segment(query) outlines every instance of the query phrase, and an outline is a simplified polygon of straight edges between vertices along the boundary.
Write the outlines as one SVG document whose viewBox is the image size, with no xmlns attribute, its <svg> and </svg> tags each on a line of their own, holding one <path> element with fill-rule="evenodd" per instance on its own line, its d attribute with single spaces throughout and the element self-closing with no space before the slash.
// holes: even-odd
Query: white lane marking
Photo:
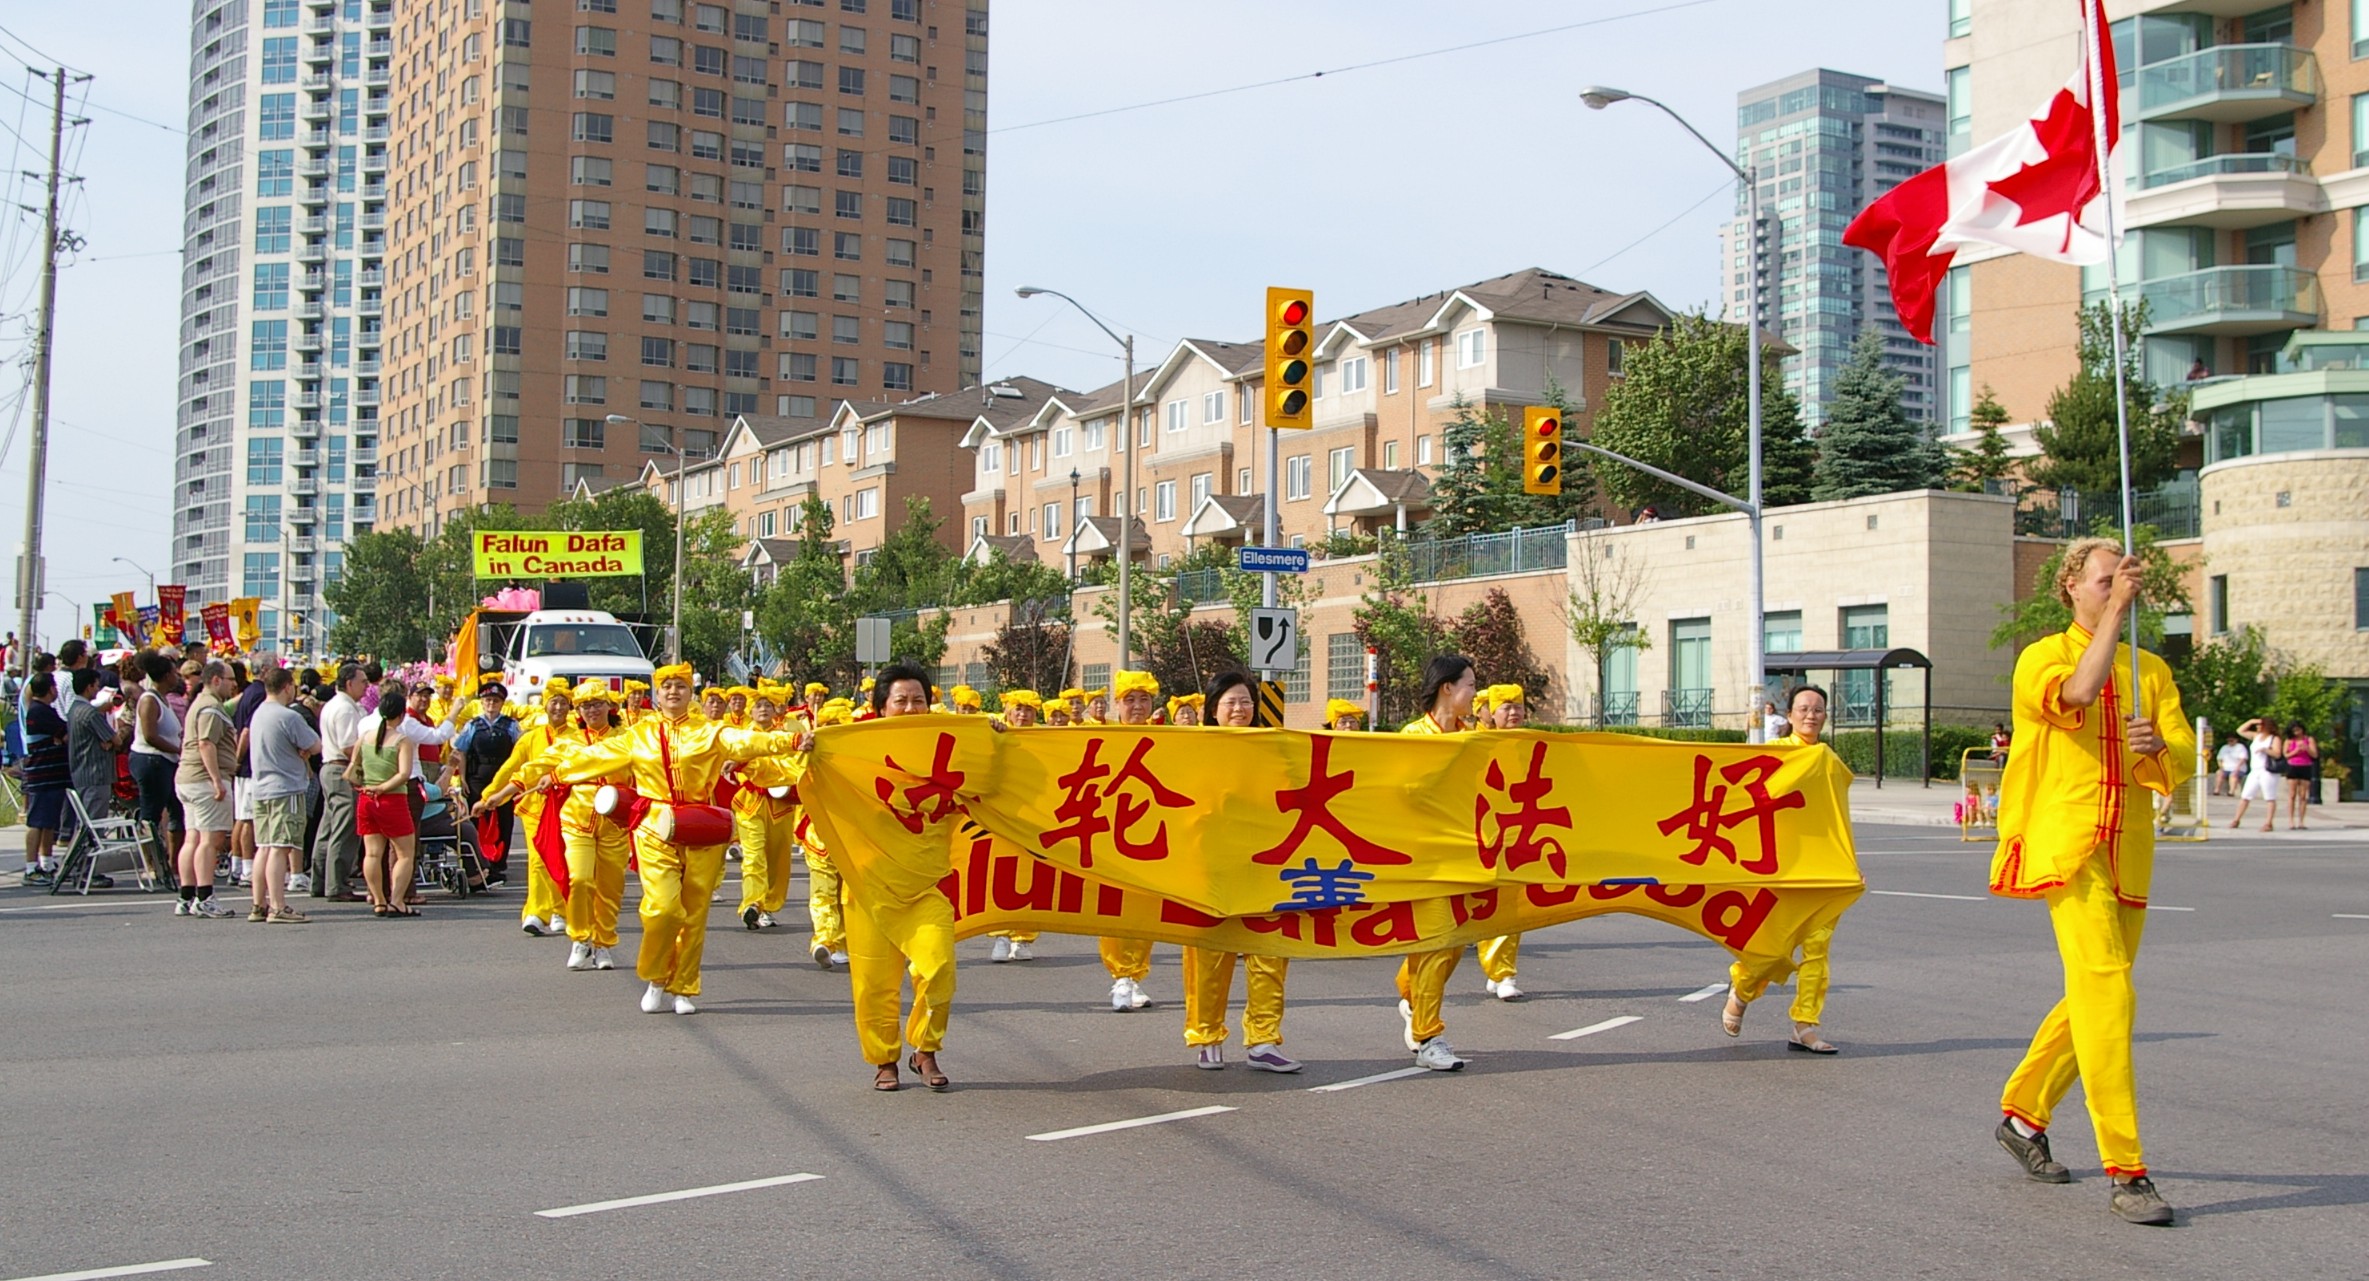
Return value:
<svg viewBox="0 0 2369 1281">
<path fill-rule="evenodd" d="M 1642 1016 L 1626 1015 L 1609 1019 L 1595 1024 L 1565 1032 L 1552 1034 L 1549 1039 L 1568 1040 L 1618 1028 L 1641 1020 Z"/>
<path fill-rule="evenodd" d="M 2360 914 L 2334 913 L 2331 918 L 2338 919 L 2369 920 L 2369 914 Z"/>
<path fill-rule="evenodd" d="M 1424 1075 L 1432 1069 L 1410 1067 L 1310 1088 L 1308 1092 L 1335 1092 L 1398 1079 Z"/>
<path fill-rule="evenodd" d="M 1707 985 L 1699 990 L 1678 998 L 1681 1003 L 1691 1003 L 1703 1001 L 1712 996 L 1721 994 L 1729 990 L 1729 983 L 1720 982 Z"/>
<path fill-rule="evenodd" d="M 213 1266 L 210 1260 L 194 1257 L 152 1263 L 112 1267 L 63 1273 L 43 1274 L 39 1276 L 22 1278 L 17 1281 L 93 1281 L 97 1279 L 140 1275 Z"/>
<path fill-rule="evenodd" d="M 2147 910 L 2154 911 L 2183 912 L 2192 912 L 2197 909 L 2190 907 L 2184 907 L 2149 904 Z"/>
<path fill-rule="evenodd" d="M 1054 1141 L 1230 1112 L 1238 1110 L 1229 1106 L 1208 1106 L 1199 1108 L 1025 1136 L 1032 1141 Z"/>
<path fill-rule="evenodd" d="M 809 1172 L 710 1186 L 535 1211 L 536 1216 L 555 1219 L 625 1208 L 683 1200 L 811 1181 L 818 1181 L 824 1177 Z"/>
<path fill-rule="evenodd" d="M 1960 901 L 1983 901 L 1983 896 L 1880 890 L 1871 890 L 1867 892 L 1876 895 Z"/>
</svg>

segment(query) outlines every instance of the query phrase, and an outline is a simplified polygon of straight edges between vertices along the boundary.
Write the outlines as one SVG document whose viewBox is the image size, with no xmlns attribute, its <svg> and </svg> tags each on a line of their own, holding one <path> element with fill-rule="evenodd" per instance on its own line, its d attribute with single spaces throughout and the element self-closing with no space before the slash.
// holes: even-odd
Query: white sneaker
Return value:
<svg viewBox="0 0 2369 1281">
<path fill-rule="evenodd" d="M 551 932 L 543 918 L 529 916 L 522 919 L 521 931 L 532 937 L 543 937 Z"/>
<path fill-rule="evenodd" d="M 223 919 L 233 917 L 235 913 L 220 905 L 213 897 L 204 897 L 196 900 L 192 910 L 193 915 L 213 919 Z"/>
<path fill-rule="evenodd" d="M 829 953 L 829 959 L 834 966 L 844 966 L 849 963 L 849 955 L 844 950 L 836 950 Z"/>
<path fill-rule="evenodd" d="M 1142 1002 L 1138 1000 L 1133 981 L 1124 978 L 1114 980 L 1110 990 L 1110 999 L 1111 1007 L 1114 1012 L 1128 1012 L 1139 1007 Z"/>
<path fill-rule="evenodd" d="M 1415 1053 L 1415 1066 L 1436 1071 L 1459 1071 L 1467 1065 L 1467 1060 L 1456 1055 L 1444 1036 L 1437 1036 L 1422 1043 Z"/>
<path fill-rule="evenodd" d="M 1142 988 L 1140 981 L 1128 980 L 1131 1004 L 1131 1009 L 1142 1009 L 1152 1004 L 1152 1000 Z"/>
<path fill-rule="evenodd" d="M 990 962 L 1000 964 L 1011 960 L 1012 944 L 1010 939 L 1003 937 L 995 937 L 991 947 Z"/>
<path fill-rule="evenodd" d="M 593 960 L 593 950 L 587 943 L 577 942 L 572 944 L 569 955 L 565 963 L 565 968 L 571 971 L 583 971 L 592 968 Z"/>
<path fill-rule="evenodd" d="M 1421 1045 L 1414 1033 L 1414 1019 L 1410 1003 L 1403 999 L 1398 1004 L 1398 1011 L 1402 1017 L 1403 1029 L 1402 1034 L 1405 1046 L 1410 1052 L 1419 1050 Z"/>
<path fill-rule="evenodd" d="M 595 948 L 592 953 L 593 959 L 593 969 L 607 971 L 616 968 L 611 948 Z"/>
<path fill-rule="evenodd" d="M 555 914 L 548 918 L 547 928 L 552 936 L 565 936 L 567 932 L 567 923 L 563 915 Z"/>
<path fill-rule="evenodd" d="M 828 949 L 827 945 L 818 942 L 811 944 L 810 955 L 817 967 L 827 970 L 832 969 L 835 954 Z"/>
<path fill-rule="evenodd" d="M 641 1011 L 649 1013 L 662 1012 L 666 1006 L 667 994 L 659 984 L 653 982 L 648 984 L 640 1002 Z"/>
<path fill-rule="evenodd" d="M 1501 1001 L 1509 1002 L 1521 1000 L 1525 995 L 1516 984 L 1514 978 L 1510 976 L 1507 979 L 1490 983 L 1491 994 Z"/>
<path fill-rule="evenodd" d="M 776 927 L 777 923 L 768 913 L 760 913 L 758 921 L 759 928 L 772 928 Z"/>
<path fill-rule="evenodd" d="M 1302 1070 L 1302 1064 L 1284 1054 L 1277 1044 L 1265 1043 L 1247 1048 L 1246 1062 L 1255 1070 L 1277 1073 L 1296 1073 Z"/>
<path fill-rule="evenodd" d="M 680 1017 L 697 1013 L 697 1005 L 687 996 L 676 994 L 673 998 L 673 1012 Z"/>
<path fill-rule="evenodd" d="M 194 908 L 194 900 L 176 900 L 173 909 L 173 915 L 178 917 L 195 915 Z"/>
<path fill-rule="evenodd" d="M 1225 1066 L 1222 1043 L 1199 1046 L 1195 1066 L 1204 1070 L 1222 1070 Z"/>
<path fill-rule="evenodd" d="M 1027 943 L 1012 939 L 1010 949 L 1010 960 L 1017 962 L 1033 960 L 1033 951 Z"/>
<path fill-rule="evenodd" d="M 309 894 L 312 884 L 311 877 L 306 873 L 291 873 L 287 879 L 286 892 L 290 894 Z"/>
</svg>

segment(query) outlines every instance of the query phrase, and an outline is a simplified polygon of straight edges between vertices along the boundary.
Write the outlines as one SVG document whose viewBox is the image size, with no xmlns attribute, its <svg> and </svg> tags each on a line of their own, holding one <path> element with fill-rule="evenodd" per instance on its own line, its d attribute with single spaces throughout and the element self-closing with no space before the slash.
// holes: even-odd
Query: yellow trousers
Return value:
<svg viewBox="0 0 2369 1281">
<path fill-rule="evenodd" d="M 795 845 L 793 818 L 788 814 L 773 816 L 770 799 L 762 797 L 754 811 L 734 806 L 734 820 L 737 839 L 742 851 L 742 892 L 737 912 L 745 913 L 751 906 L 768 915 L 783 910 L 791 879 L 792 851 Z"/>
<path fill-rule="evenodd" d="M 1099 952 L 1107 971 L 1114 980 L 1129 979 L 1140 981 L 1148 976 L 1152 943 L 1146 940 L 1103 938 L 1099 940 Z"/>
<path fill-rule="evenodd" d="M 1185 1041 L 1189 1047 L 1224 1043 L 1229 1035 L 1226 1018 L 1238 954 L 1186 946 L 1182 951 L 1185 980 Z M 1246 972 L 1246 1000 L 1243 1022 L 1243 1041 L 1246 1046 L 1282 1043 L 1280 1028 L 1289 960 L 1282 958 L 1254 955 L 1242 958 Z"/>
<path fill-rule="evenodd" d="M 1016 943 L 1033 943 L 1039 940 L 1040 934 L 1035 931 L 999 930 L 990 932 L 990 936 L 1007 939 Z"/>
<path fill-rule="evenodd" d="M 599 818 L 588 830 L 571 823 L 562 825 L 570 884 L 565 908 L 570 939 L 597 948 L 614 948 L 618 939 L 617 929 L 626 867 L 632 852 L 632 839 L 618 824 Z"/>
<path fill-rule="evenodd" d="M 1441 1011 L 1446 987 L 1460 960 L 1463 946 L 1406 955 L 1397 977 L 1397 989 L 1402 999 L 1408 1002 L 1413 1014 L 1413 1035 L 1419 1043 L 1444 1034 L 1444 1022 Z"/>
<path fill-rule="evenodd" d="M 942 1048 L 955 986 L 954 920 L 951 902 L 933 890 L 915 900 L 872 903 L 858 896 L 846 914 L 846 943 L 857 1033 L 864 1060 L 876 1066 L 897 1062 L 901 1044 L 908 1043 L 917 1051 L 936 1052 Z M 903 984 L 909 972 L 915 996 L 900 1038 L 899 1026 Z"/>
<path fill-rule="evenodd" d="M 565 906 L 556 885 L 532 844 L 532 836 L 541 820 L 543 801 L 540 791 L 530 791 L 515 805 L 520 838 L 513 843 L 512 852 L 526 867 L 526 894 L 521 910 L 521 921 L 547 920 L 551 916 L 564 914 Z"/>
<path fill-rule="evenodd" d="M 810 885 L 808 904 L 813 941 L 834 952 L 847 951 L 848 944 L 843 880 L 825 852 L 817 846 L 809 845 L 804 850 Z"/>
<path fill-rule="evenodd" d="M 1484 940 L 1476 948 L 1479 962 L 1486 978 L 1493 982 L 1500 982 L 1515 977 L 1521 935 L 1515 934 Z"/>
<path fill-rule="evenodd" d="M 701 992 L 700 967 L 712 895 L 722 876 L 725 846 L 680 847 L 655 839 L 647 825 L 635 830 L 634 846 L 641 889 L 639 915 L 643 929 L 636 970 L 641 978 L 677 995 L 695 996 Z"/>
<path fill-rule="evenodd" d="M 2105 854 L 2095 853 L 2065 886 L 2045 895 L 2064 970 L 2066 993 L 2041 1023 L 2023 1060 L 2007 1081 L 2002 1097 L 2003 1112 L 2045 1130 L 2053 1110 L 2077 1078 L 2081 1081 L 2104 1167 L 2110 1175 L 2135 1176 L 2147 1173 L 2138 1131 L 2131 1039 L 2136 1000 L 2130 975 L 2144 926 L 2145 909 L 2121 904 L 2101 867 Z"/>
<path fill-rule="evenodd" d="M 1831 924 L 1813 930 L 1803 938 L 1800 948 L 1800 961 L 1794 972 L 1795 994 L 1788 1013 L 1797 1024 L 1815 1025 L 1820 1023 L 1830 984 L 1829 952 L 1834 929 Z M 1758 998 L 1775 979 L 1778 971 L 1792 962 L 1790 956 L 1748 967 L 1741 958 L 1731 964 L 1730 985 L 1737 998 L 1747 1005 Z"/>
</svg>

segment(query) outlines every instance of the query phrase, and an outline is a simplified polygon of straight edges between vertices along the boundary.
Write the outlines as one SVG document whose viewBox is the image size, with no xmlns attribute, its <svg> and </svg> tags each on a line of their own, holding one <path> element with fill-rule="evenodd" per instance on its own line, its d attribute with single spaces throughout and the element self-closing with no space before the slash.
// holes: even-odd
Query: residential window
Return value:
<svg viewBox="0 0 2369 1281">
<path fill-rule="evenodd" d="M 1428 387 L 1433 384 L 1437 345 L 1435 340 L 1425 340 L 1417 345 L 1417 384 L 1419 388 Z"/>
<path fill-rule="evenodd" d="M 242 591 L 244 595 L 259 597 L 276 597 L 279 593 L 280 554 L 276 552 L 248 552 L 243 554 Z M 276 525 L 263 535 L 262 541 L 275 541 L 278 535 Z"/>
<path fill-rule="evenodd" d="M 612 185 L 613 163 L 608 158 L 578 156 L 570 158 L 570 180 L 572 185 L 594 185 L 606 187 Z"/>
<path fill-rule="evenodd" d="M 843 66 L 838 69 L 838 89 L 843 95 L 862 96 L 865 91 L 865 72 L 864 68 Z"/>
<path fill-rule="evenodd" d="M 1399 390 L 1399 363 L 1400 349 L 1394 347 L 1385 351 L 1382 358 L 1383 370 L 1383 394 L 1396 394 Z"/>
<path fill-rule="evenodd" d="M 1624 377 L 1625 340 L 1613 337 L 1607 341 L 1607 356 L 1606 371 L 1609 377 L 1617 379 Z"/>
<path fill-rule="evenodd" d="M 485 459 L 480 465 L 482 487 L 489 489 L 513 489 L 517 487 L 517 461 L 509 459 Z"/>
<path fill-rule="evenodd" d="M 792 47 L 811 48 L 824 48 L 825 23 L 819 21 L 792 19 L 785 24 L 785 38 L 784 43 Z"/>
<path fill-rule="evenodd" d="M 1966 36 L 1971 33 L 1973 0 L 1949 0 L 1948 11 L 1948 36 L 1954 38 Z"/>
<path fill-rule="evenodd" d="M 680 172 L 675 166 L 659 165 L 645 165 L 645 189 L 651 192 L 670 195 L 678 193 L 680 184 Z"/>
<path fill-rule="evenodd" d="M 1368 358 L 1367 357 L 1344 358 L 1339 362 L 1340 380 L 1340 394 L 1347 395 L 1365 391 L 1368 386 Z"/>
<path fill-rule="evenodd" d="M 278 485 L 282 480 L 284 440 L 278 438 L 249 438 L 246 461 L 246 482 L 252 485 Z"/>
<path fill-rule="evenodd" d="M 915 286 L 912 281 L 890 279 L 882 282 L 883 300 L 885 307 L 893 309 L 913 309 L 915 305 Z"/>
<path fill-rule="evenodd" d="M 1181 399 L 1166 402 L 1163 408 L 1166 430 L 1172 433 L 1185 431 L 1187 424 L 1187 402 Z"/>
<path fill-rule="evenodd" d="M 1953 139 L 1951 148 L 1953 152 L 1962 144 L 1960 140 L 1971 134 L 1971 66 L 1946 69 L 1945 74 L 1945 93 L 1947 120 L 1947 132 Z"/>
<path fill-rule="evenodd" d="M 2209 576 L 2208 583 L 2209 626 L 2214 635 L 2227 635 L 2232 629 L 2229 601 L 2228 578 L 2226 574 Z M 2359 611 L 2361 602 L 2362 576 L 2369 571 L 2356 570 L 2356 626 L 2369 626 L 2369 621 L 2364 621 Z"/>
<path fill-rule="evenodd" d="M 567 260 L 567 269 L 572 272 L 584 272 L 602 274 L 609 272 L 609 248 L 604 245 L 570 243 L 568 247 Z"/>
<path fill-rule="evenodd" d="M 595 331 L 567 331 L 564 340 L 564 357 L 571 360 L 606 361 L 608 334 Z"/>
<path fill-rule="evenodd" d="M 1400 450 L 1398 441 L 1393 440 L 1384 442 L 1383 447 L 1383 466 L 1385 470 L 1398 470 L 1400 459 Z"/>
<path fill-rule="evenodd" d="M 651 121 L 646 124 L 646 145 L 648 149 L 666 152 L 679 152 L 681 148 L 680 139 L 681 127 L 671 122 Z"/>
<path fill-rule="evenodd" d="M 914 377 L 914 365 L 904 362 L 887 361 L 882 364 L 882 387 L 887 390 L 909 391 L 913 389 Z"/>
<path fill-rule="evenodd" d="M 1338 491 L 1348 478 L 1353 469 L 1355 452 L 1353 447 L 1344 447 L 1328 451 L 1328 494 Z"/>
<path fill-rule="evenodd" d="M 563 447 L 597 449 L 605 447 L 605 422 L 601 419 L 566 419 L 563 425 Z"/>
<path fill-rule="evenodd" d="M 1484 362 L 1486 346 L 1486 330 L 1476 328 L 1456 334 L 1459 369 L 1480 367 Z"/>
<path fill-rule="evenodd" d="M 790 185 L 784 187 L 784 211 L 795 214 L 819 215 L 821 191 L 819 187 Z"/>
<path fill-rule="evenodd" d="M 861 288 L 860 277 L 852 274 L 834 274 L 834 284 L 833 297 L 835 301 L 847 303 L 859 303 Z"/>
<path fill-rule="evenodd" d="M 835 161 L 835 172 L 838 177 L 859 179 L 863 177 L 863 155 L 861 151 L 841 148 L 837 151 Z"/>
<path fill-rule="evenodd" d="M 616 52 L 616 33 L 614 29 L 589 26 L 575 27 L 576 54 L 586 56 L 614 57 Z"/>
<path fill-rule="evenodd" d="M 653 79 L 647 82 L 646 99 L 648 105 L 669 110 L 679 110 L 682 100 L 682 86 L 680 82 L 663 79 Z"/>
<path fill-rule="evenodd" d="M 588 200 L 569 200 L 569 226 L 578 229 L 608 229 L 611 224 L 611 206 L 608 201 Z"/>
<path fill-rule="evenodd" d="M 1156 483 L 1154 487 L 1154 518 L 1156 522 L 1170 522 L 1176 520 L 1176 504 L 1177 486 L 1174 480 L 1164 480 Z"/>
<path fill-rule="evenodd" d="M 658 380 L 640 380 L 639 385 L 639 408 L 671 412 L 674 402 L 674 384 Z"/>
<path fill-rule="evenodd" d="M 852 316 L 833 316 L 833 343 L 845 345 L 856 345 L 861 343 L 860 326 L 860 319 Z"/>
<path fill-rule="evenodd" d="M 1299 455 L 1286 460 L 1286 498 L 1292 500 L 1308 499 L 1311 495 L 1312 469 L 1312 457 L 1308 455 Z"/>
<path fill-rule="evenodd" d="M 276 141 L 293 139 L 295 131 L 295 95 L 291 93 L 262 95 L 259 101 L 258 122 L 258 136 L 260 140 Z"/>
<path fill-rule="evenodd" d="M 260 371 L 285 369 L 287 365 L 288 337 L 288 320 L 259 320 L 252 322 L 251 337 L 251 369 Z"/>
<path fill-rule="evenodd" d="M 1798 610 L 1769 612 L 1764 615 L 1764 629 L 1763 648 L 1764 654 L 1785 654 L 1802 652 L 1803 646 L 1802 613 Z"/>
<path fill-rule="evenodd" d="M 285 206 L 261 207 L 256 210 L 255 250 L 258 254 L 286 252 L 290 249 L 293 211 Z"/>
<path fill-rule="evenodd" d="M 644 336 L 641 340 L 641 365 L 655 367 L 672 367 L 674 363 L 674 341 L 668 338 Z"/>
<path fill-rule="evenodd" d="M 1224 421 L 1226 393 L 1222 390 L 1212 390 L 1203 396 L 1203 423 L 1219 423 Z"/>
<path fill-rule="evenodd" d="M 892 61 L 910 64 L 918 64 L 920 51 L 920 39 L 911 35 L 893 34 L 890 37 L 890 57 Z"/>
<path fill-rule="evenodd" d="M 1049 540 L 1063 537 L 1061 528 L 1062 504 L 1055 502 L 1042 505 L 1042 526 L 1043 536 Z"/>
<path fill-rule="evenodd" d="M 917 163 L 912 157 L 892 157 L 887 159 L 886 168 L 887 179 L 892 185 L 917 186 Z"/>
<path fill-rule="evenodd" d="M 616 78 L 613 72 L 584 69 L 574 71 L 574 96 L 583 99 L 613 100 L 615 96 Z"/>
<path fill-rule="evenodd" d="M 675 279 L 676 269 L 676 255 L 662 250 L 645 250 L 643 254 L 644 259 L 643 276 L 647 279 L 669 281 Z"/>
<path fill-rule="evenodd" d="M 897 115 L 890 115 L 888 136 L 890 143 L 904 145 L 917 145 L 919 140 L 919 121 L 916 117 Z"/>
<path fill-rule="evenodd" d="M 1074 452 L 1074 429 L 1064 424 L 1053 429 L 1051 433 L 1053 458 L 1069 458 Z"/>
<path fill-rule="evenodd" d="M 684 367 L 691 372 L 716 373 L 718 348 L 712 344 L 700 343 L 685 343 L 683 349 Z"/>
<path fill-rule="evenodd" d="M 267 37 L 262 41 L 261 76 L 262 84 L 293 84 L 297 78 L 298 39 L 294 37 Z"/>
<path fill-rule="evenodd" d="M 571 375 L 563 375 L 563 395 L 567 404 L 606 404 L 606 379 L 602 376 Z"/>
<path fill-rule="evenodd" d="M 253 307 L 258 310 L 283 310 L 288 304 L 290 273 L 290 264 L 283 263 L 259 263 L 255 269 L 254 280 Z"/>
<path fill-rule="evenodd" d="M 271 149 L 257 151 L 257 195 L 261 197 L 290 196 L 293 190 L 294 164 L 292 149 Z"/>
<path fill-rule="evenodd" d="M 1212 491 L 1214 478 L 1213 473 L 1204 472 L 1193 475 L 1190 479 L 1188 489 L 1188 513 L 1198 509 L 1202 502 L 1207 499 Z"/>
<path fill-rule="evenodd" d="M 831 362 L 831 381 L 832 385 L 849 386 L 858 385 L 860 380 L 860 363 L 858 359 L 850 357 L 832 357 Z"/>
<path fill-rule="evenodd" d="M 2355 626 L 2357 630 L 2369 630 L 2369 568 L 2356 568 L 2354 572 L 2354 596 Z"/>
<path fill-rule="evenodd" d="M 642 298 L 642 317 L 645 323 L 673 324 L 676 317 L 676 301 L 672 296 L 644 294 Z"/>
<path fill-rule="evenodd" d="M 886 208 L 886 219 L 889 225 L 898 226 L 917 226 L 917 202 L 908 198 L 888 197 L 885 202 Z"/>
<path fill-rule="evenodd" d="M 892 74 L 889 78 L 889 99 L 893 102 L 905 104 L 919 104 L 919 80 L 915 77 Z"/>
</svg>

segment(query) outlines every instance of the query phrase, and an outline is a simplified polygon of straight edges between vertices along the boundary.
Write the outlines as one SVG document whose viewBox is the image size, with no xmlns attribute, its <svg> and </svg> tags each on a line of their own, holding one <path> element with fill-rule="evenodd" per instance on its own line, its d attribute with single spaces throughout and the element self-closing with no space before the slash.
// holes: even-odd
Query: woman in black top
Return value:
<svg viewBox="0 0 2369 1281">
<path fill-rule="evenodd" d="M 24 762 L 22 779 L 27 799 L 26 882 L 36 884 L 54 873 L 53 847 L 62 820 L 66 791 L 71 785 L 67 723 L 55 708 L 57 688 L 55 675 L 44 671 L 33 676 L 28 683 L 24 735 L 29 746 Z"/>
</svg>

